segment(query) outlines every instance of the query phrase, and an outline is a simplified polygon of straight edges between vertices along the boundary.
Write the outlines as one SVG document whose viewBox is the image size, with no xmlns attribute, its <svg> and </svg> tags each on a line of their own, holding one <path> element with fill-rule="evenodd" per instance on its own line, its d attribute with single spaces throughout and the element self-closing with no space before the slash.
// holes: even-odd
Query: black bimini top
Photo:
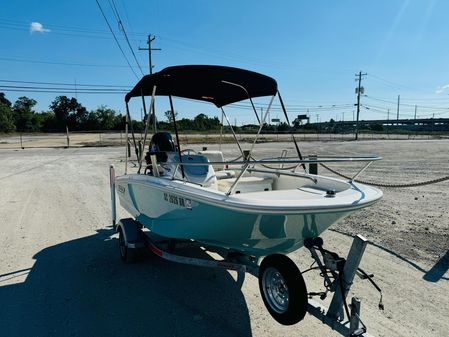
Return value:
<svg viewBox="0 0 449 337">
<path fill-rule="evenodd" d="M 277 92 L 277 82 L 272 78 L 262 74 L 242 69 L 230 67 L 209 65 L 185 65 L 183 66 L 175 66 L 166 68 L 161 71 L 151 75 L 144 76 L 130 92 L 126 95 L 125 100 L 127 103 L 132 97 L 141 96 L 151 96 L 154 86 L 156 86 L 156 95 L 161 96 L 175 96 L 211 102 L 218 107 L 250 98 L 275 95 Z"/>
</svg>

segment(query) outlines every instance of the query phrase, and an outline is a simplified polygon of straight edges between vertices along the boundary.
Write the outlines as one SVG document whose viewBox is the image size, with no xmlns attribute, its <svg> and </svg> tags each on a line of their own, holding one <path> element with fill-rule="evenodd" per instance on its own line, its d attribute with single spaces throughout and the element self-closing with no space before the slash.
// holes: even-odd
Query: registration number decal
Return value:
<svg viewBox="0 0 449 337">
<path fill-rule="evenodd" d="M 169 193 L 164 193 L 164 200 L 172 204 L 187 208 L 188 209 L 192 209 L 192 203 L 190 199 L 185 198 Z"/>
</svg>

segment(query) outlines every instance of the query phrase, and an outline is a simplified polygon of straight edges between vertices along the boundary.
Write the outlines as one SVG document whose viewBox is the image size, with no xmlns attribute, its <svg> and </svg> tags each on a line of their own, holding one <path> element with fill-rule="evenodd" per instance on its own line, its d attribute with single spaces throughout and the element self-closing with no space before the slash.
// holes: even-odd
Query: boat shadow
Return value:
<svg viewBox="0 0 449 337">
<path fill-rule="evenodd" d="M 34 256 L 35 264 L 30 270 L 23 269 L 0 275 L 0 330 L 2 335 L 9 336 L 215 336 L 251 336 L 250 320 L 245 299 L 234 278 L 226 271 L 177 264 L 166 261 L 154 256 L 143 259 L 139 263 L 125 264 L 119 258 L 117 238 L 111 238 L 113 231 L 109 229 L 101 229 L 94 235 L 62 243 L 42 250 Z M 28 275 L 23 283 L 9 284 L 13 278 L 22 275 L 28 271 Z M 204 251 L 196 253 L 205 257 Z"/>
</svg>

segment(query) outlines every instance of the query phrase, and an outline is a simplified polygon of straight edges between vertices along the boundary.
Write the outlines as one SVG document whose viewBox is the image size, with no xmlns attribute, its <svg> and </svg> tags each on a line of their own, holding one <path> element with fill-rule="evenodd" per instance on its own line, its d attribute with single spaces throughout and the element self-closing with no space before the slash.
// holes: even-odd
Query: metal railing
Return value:
<svg viewBox="0 0 449 337">
<path fill-rule="evenodd" d="M 162 164 L 171 164 L 176 166 L 171 176 L 170 180 L 181 180 L 189 182 L 187 178 L 179 179 L 176 178 L 176 173 L 180 166 L 194 166 L 229 165 L 236 166 L 241 165 L 241 167 L 234 167 L 233 169 L 241 170 L 226 193 L 228 195 L 232 194 L 242 177 L 246 171 L 280 175 L 293 176 L 293 177 L 309 179 L 316 183 L 318 182 L 315 176 L 309 173 L 295 172 L 296 168 L 302 165 L 308 164 L 333 163 L 356 162 L 367 162 L 349 181 L 351 183 L 375 161 L 381 160 L 382 158 L 378 156 L 342 157 L 334 156 L 326 156 L 320 158 L 314 157 L 307 159 L 300 160 L 298 159 L 290 159 L 291 157 L 262 159 L 258 160 L 224 161 L 194 162 L 165 162 Z M 265 164 L 279 165 L 279 168 L 256 169 L 255 165 L 267 165 Z M 296 164 L 294 169 L 280 167 L 286 164 Z M 157 165 L 163 163 L 154 161 L 153 165 L 156 166 L 153 170 L 157 169 Z"/>
</svg>

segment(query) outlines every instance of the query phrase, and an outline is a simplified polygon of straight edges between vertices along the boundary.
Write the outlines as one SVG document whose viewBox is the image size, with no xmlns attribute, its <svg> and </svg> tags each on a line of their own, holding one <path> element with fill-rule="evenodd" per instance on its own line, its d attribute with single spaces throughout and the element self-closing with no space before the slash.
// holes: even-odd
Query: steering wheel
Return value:
<svg viewBox="0 0 449 337">
<path fill-rule="evenodd" d="M 196 154 L 197 152 L 195 150 L 191 149 L 183 149 L 181 152 L 181 154 L 188 154 L 186 155 Z"/>
</svg>

